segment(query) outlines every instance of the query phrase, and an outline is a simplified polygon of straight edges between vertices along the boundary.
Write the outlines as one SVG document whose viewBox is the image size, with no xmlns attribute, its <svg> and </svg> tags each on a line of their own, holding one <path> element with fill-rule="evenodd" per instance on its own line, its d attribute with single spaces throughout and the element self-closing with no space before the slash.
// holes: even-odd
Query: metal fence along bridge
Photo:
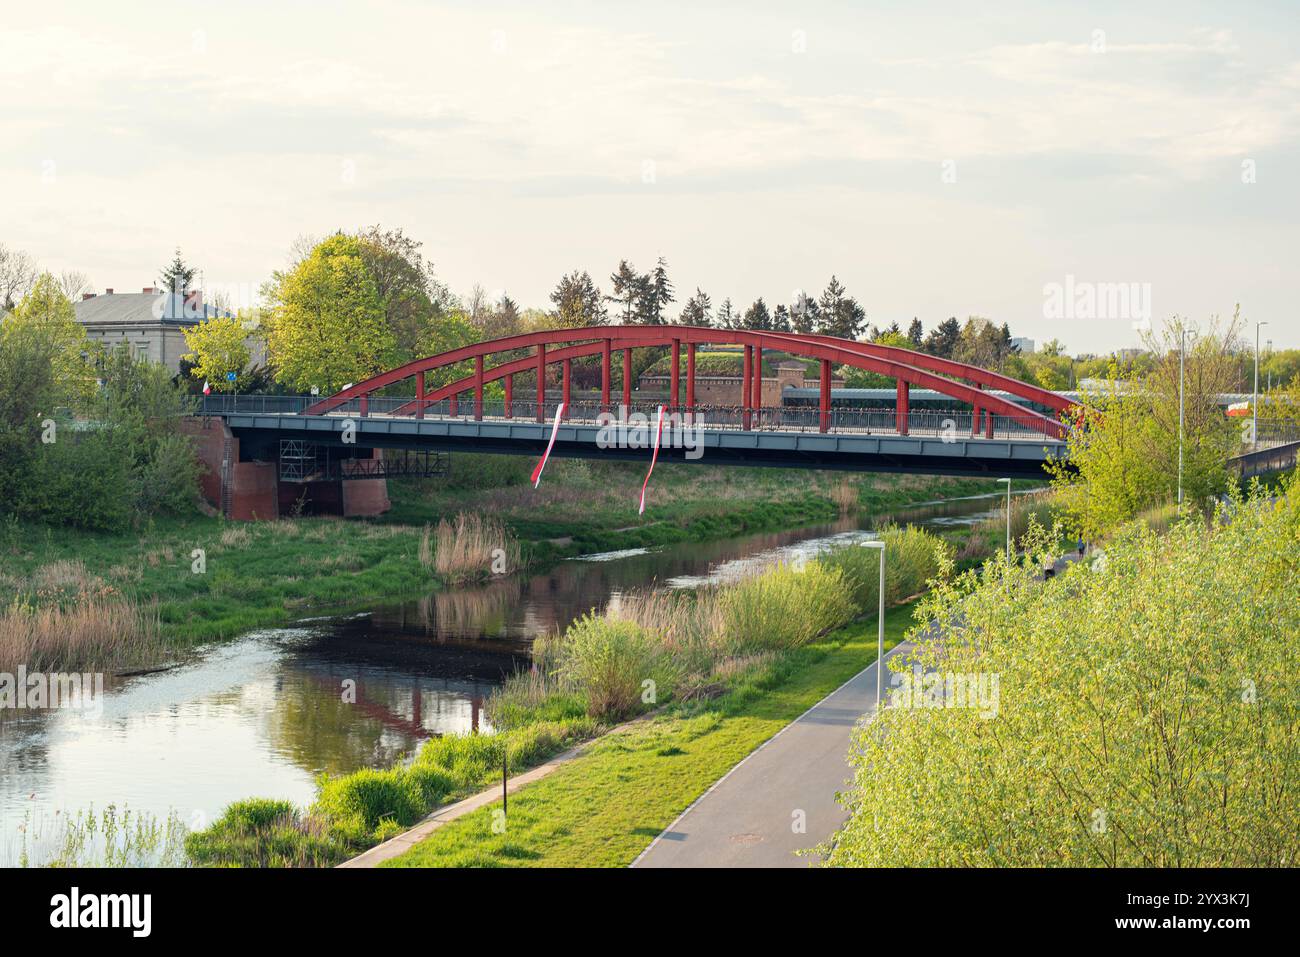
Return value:
<svg viewBox="0 0 1300 957">
<path fill-rule="evenodd" d="M 536 455 L 545 449 L 559 405 L 564 408 L 552 455 L 556 456 L 644 460 L 660 405 L 668 418 L 660 460 L 938 474 L 1042 476 L 1045 461 L 1063 454 L 1065 434 L 1083 410 L 1064 397 L 988 370 L 904 349 L 823 336 L 675 326 L 605 326 L 537 332 L 475 344 L 409 363 L 326 397 L 235 395 L 204 396 L 201 414 L 221 418 L 239 441 L 239 460 L 276 461 L 281 481 L 383 477 L 438 472 L 450 451 Z M 818 405 L 764 404 L 762 367 L 765 353 L 801 359 L 820 371 Z M 728 347 L 740 351 L 739 402 L 727 406 L 697 403 L 696 352 L 703 345 Z M 895 381 L 894 408 L 840 408 L 831 404 L 831 369 L 846 366 L 876 373 Z M 635 349 L 656 349 L 671 356 L 667 394 L 652 399 L 632 389 Z M 915 387 L 950 398 L 952 410 L 909 409 L 909 393 Z M 599 363 L 599 389 L 573 389 L 574 360 Z M 612 374 L 616 352 L 623 368 L 618 392 Z M 517 395 L 516 379 L 523 380 L 528 395 Z"/>
</svg>

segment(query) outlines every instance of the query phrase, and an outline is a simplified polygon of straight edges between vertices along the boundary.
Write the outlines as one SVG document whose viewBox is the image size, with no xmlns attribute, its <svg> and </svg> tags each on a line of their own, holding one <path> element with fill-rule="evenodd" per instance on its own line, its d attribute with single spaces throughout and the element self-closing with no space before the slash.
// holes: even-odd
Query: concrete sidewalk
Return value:
<svg viewBox="0 0 1300 957">
<path fill-rule="evenodd" d="M 876 666 L 874 662 L 758 748 L 701 796 L 633 862 L 633 867 L 808 867 L 816 858 L 796 854 L 830 837 L 847 820 L 848 812 L 836 801 L 836 793 L 846 788 L 852 774 L 847 761 L 853 727 L 875 715 Z M 886 654 L 885 659 L 907 654 L 914 646 L 904 642 Z M 890 676 L 886 672 L 884 684 L 887 697 Z M 795 828 L 802 812 L 803 831 Z"/>
</svg>

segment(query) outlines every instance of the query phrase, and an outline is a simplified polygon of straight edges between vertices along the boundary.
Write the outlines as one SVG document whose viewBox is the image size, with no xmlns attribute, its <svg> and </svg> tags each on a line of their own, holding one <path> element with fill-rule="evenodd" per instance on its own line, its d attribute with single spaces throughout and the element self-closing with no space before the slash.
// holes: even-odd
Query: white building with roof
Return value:
<svg viewBox="0 0 1300 957">
<path fill-rule="evenodd" d="M 203 303 L 201 291 L 193 291 L 183 294 L 146 287 L 139 293 L 119 293 L 110 288 L 101 294 L 87 293 L 74 306 L 77 320 L 83 325 L 89 338 L 103 343 L 106 348 L 115 348 L 124 343 L 130 347 L 133 356 L 162 364 L 175 373 L 179 373 L 181 357 L 190 351 L 186 345 L 183 330 L 210 318 L 230 315 L 229 311 L 223 311 Z"/>
</svg>

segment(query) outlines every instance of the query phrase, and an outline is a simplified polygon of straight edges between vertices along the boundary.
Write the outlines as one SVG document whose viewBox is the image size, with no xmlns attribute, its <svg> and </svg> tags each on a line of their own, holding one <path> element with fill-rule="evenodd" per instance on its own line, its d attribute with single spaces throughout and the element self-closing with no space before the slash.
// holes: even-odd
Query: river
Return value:
<svg viewBox="0 0 1300 957">
<path fill-rule="evenodd" d="M 16 712 L 0 721 L 0 866 L 16 863 L 22 829 L 50 834 L 61 815 L 110 804 L 164 817 L 173 811 L 189 827 L 206 826 L 232 801 L 251 796 L 284 798 L 304 806 L 313 800 L 316 775 L 392 765 L 432 735 L 491 729 L 481 711 L 484 700 L 507 675 L 528 662 L 531 642 L 592 609 L 604 609 L 630 588 L 688 588 L 740 576 L 754 566 L 812 555 L 839 542 L 864 540 L 886 517 L 868 516 L 776 533 L 586 556 L 487 585 L 434 593 L 417 601 L 344 617 L 313 618 L 200 647 L 170 670 L 119 681 L 102 696 L 97 711 Z M 977 522 L 1002 510 L 996 495 L 936 502 L 893 513 L 886 520 L 935 528 Z M 355 703 L 344 703 L 348 690 L 355 690 Z"/>
</svg>

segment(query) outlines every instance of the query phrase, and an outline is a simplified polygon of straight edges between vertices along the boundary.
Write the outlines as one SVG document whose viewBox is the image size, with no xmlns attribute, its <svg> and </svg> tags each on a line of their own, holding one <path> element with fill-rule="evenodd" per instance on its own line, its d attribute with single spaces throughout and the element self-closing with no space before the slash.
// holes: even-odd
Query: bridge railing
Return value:
<svg viewBox="0 0 1300 957">
<path fill-rule="evenodd" d="M 712 431 L 773 431 L 814 433 L 823 431 L 821 412 L 815 407 L 786 406 L 754 408 L 701 405 L 666 410 L 669 427 L 697 427 Z M 905 435 L 955 440 L 974 438 L 1017 441 L 1060 441 L 1038 427 L 1007 416 L 980 416 L 978 422 L 972 411 L 914 410 L 906 414 Z M 446 421 L 474 422 L 479 416 L 472 398 L 419 403 L 411 396 L 365 396 L 347 400 L 329 413 L 331 417 L 394 417 Z M 199 414 L 213 415 L 244 414 L 298 414 L 315 400 L 309 396 L 212 395 L 204 397 Z M 573 424 L 628 426 L 644 422 L 654 425 L 658 402 L 634 401 L 627 409 L 618 404 L 606 409 L 596 400 L 583 397 L 567 405 L 564 421 Z M 898 435 L 900 422 L 893 408 L 832 408 L 825 423 L 825 432 L 872 435 Z M 552 421 L 560 400 L 546 401 L 539 409 L 535 400 L 514 399 L 508 404 L 502 398 L 483 401 L 481 418 L 490 421 Z"/>
</svg>

